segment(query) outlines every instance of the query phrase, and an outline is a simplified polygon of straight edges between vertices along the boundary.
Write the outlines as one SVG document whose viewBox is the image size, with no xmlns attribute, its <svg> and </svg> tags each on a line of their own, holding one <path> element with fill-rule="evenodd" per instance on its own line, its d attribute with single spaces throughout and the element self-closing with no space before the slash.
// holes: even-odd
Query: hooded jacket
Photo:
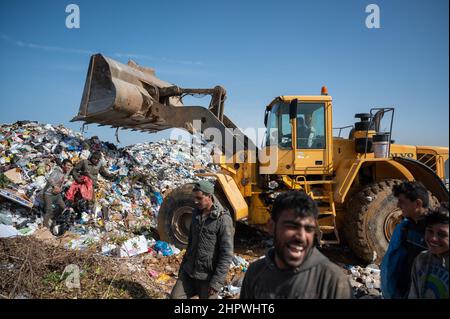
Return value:
<svg viewBox="0 0 450 319">
<path fill-rule="evenodd" d="M 202 216 L 202 212 L 198 209 L 194 209 L 192 217 L 192 222 L 189 234 L 189 243 L 180 269 L 185 272 L 192 278 L 200 280 L 206 280 L 210 282 L 210 286 L 217 291 L 223 286 L 233 257 L 233 237 L 234 235 L 233 222 L 229 212 L 221 207 L 214 205 L 210 213 L 205 217 Z"/>
<path fill-rule="evenodd" d="M 82 160 L 77 163 L 72 171 L 72 175 L 73 175 L 75 179 L 79 179 L 83 176 L 87 176 L 93 181 L 94 185 L 97 184 L 99 172 L 105 179 L 112 180 L 114 177 L 114 175 L 109 173 L 104 166 L 102 162 L 100 162 L 95 165 L 89 160 Z"/>
<path fill-rule="evenodd" d="M 445 257 L 439 257 L 430 253 L 428 250 L 418 255 L 412 267 L 411 282 L 411 287 L 408 298 L 411 299 L 449 299 L 449 267 L 448 265 L 449 257 L 448 253 Z"/>
<path fill-rule="evenodd" d="M 305 258 L 304 262 L 298 267 L 294 269 L 279 269 L 274 262 L 274 248 L 270 248 L 265 257 L 251 264 L 244 278 L 240 298 L 243 299 L 349 299 L 353 298 L 352 290 L 348 278 L 340 268 L 319 252 L 317 248 L 313 247 Z"/>
</svg>

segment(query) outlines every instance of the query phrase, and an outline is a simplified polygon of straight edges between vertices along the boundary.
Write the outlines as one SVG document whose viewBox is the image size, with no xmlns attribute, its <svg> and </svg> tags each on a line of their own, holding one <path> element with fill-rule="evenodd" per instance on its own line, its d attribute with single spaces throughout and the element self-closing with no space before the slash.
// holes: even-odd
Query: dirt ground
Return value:
<svg viewBox="0 0 450 319">
<path fill-rule="evenodd" d="M 69 239 L 70 234 L 57 239 L 47 232 L 42 230 L 29 237 L 19 237 L 7 239 L 0 239 L 0 298 L 7 298 L 112 298 L 168 298 L 175 281 L 184 252 L 170 257 L 164 257 L 149 253 L 129 258 L 106 257 L 95 252 L 98 247 L 93 246 L 91 250 L 68 250 L 63 247 L 63 243 Z M 235 254 L 251 262 L 263 256 L 271 243 L 271 239 L 266 235 L 245 225 L 238 224 L 235 239 Z M 346 271 L 344 267 L 349 264 L 356 265 L 360 263 L 348 248 L 331 246 L 321 248 L 324 254 Z M 229 270 L 227 282 L 236 285 L 242 280 L 244 273 L 242 268 L 237 267 Z M 76 267 L 80 274 L 79 289 L 71 275 L 74 269 L 69 267 Z"/>
</svg>

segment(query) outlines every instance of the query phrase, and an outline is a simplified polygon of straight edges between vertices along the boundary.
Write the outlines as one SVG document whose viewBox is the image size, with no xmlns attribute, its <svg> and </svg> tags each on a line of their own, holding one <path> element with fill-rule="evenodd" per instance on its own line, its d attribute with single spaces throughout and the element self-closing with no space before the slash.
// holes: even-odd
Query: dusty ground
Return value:
<svg viewBox="0 0 450 319">
<path fill-rule="evenodd" d="M 39 231 L 32 236 L 7 239 L 0 239 L 0 297 L 5 298 L 167 298 L 175 281 L 183 254 L 167 257 L 162 257 L 150 253 L 128 258 L 120 258 L 106 257 L 88 250 L 83 251 L 69 250 L 62 247 L 65 241 L 70 240 L 70 233 L 58 239 L 54 237 L 47 231 Z M 235 241 L 235 254 L 251 262 L 264 255 L 266 250 L 271 244 L 269 237 L 244 225 L 238 225 Z M 358 264 L 358 260 L 344 247 L 323 247 L 322 251 L 332 260 L 343 267 L 349 264 Z M 70 270 L 63 274 L 68 265 L 76 265 L 80 271 L 80 288 L 68 288 L 67 283 L 75 283 L 70 276 Z M 242 269 L 236 268 L 229 271 L 227 283 L 236 283 L 243 278 Z"/>
</svg>

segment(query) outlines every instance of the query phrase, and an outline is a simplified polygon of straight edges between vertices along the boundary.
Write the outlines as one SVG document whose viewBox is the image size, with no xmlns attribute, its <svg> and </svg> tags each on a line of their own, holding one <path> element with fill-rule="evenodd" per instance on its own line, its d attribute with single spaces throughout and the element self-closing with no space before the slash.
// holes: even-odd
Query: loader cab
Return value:
<svg viewBox="0 0 450 319">
<path fill-rule="evenodd" d="M 262 150 L 272 158 L 277 160 L 276 171 L 269 174 L 319 175 L 332 174 L 332 131 L 331 127 L 332 113 L 331 97 L 327 95 L 320 96 L 281 96 L 275 99 L 267 106 L 265 116 L 266 136 Z M 267 174 L 267 165 L 260 164 L 260 174 Z M 273 162 L 271 166 L 273 172 Z"/>
</svg>

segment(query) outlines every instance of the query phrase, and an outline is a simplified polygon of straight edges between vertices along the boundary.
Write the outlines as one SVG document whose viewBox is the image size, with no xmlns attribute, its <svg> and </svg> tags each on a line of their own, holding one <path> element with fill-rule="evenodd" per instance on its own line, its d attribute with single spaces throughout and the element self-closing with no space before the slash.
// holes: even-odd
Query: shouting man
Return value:
<svg viewBox="0 0 450 319">
<path fill-rule="evenodd" d="M 271 220 L 274 239 L 274 248 L 269 249 L 265 257 L 251 264 L 244 278 L 240 298 L 246 299 L 352 299 L 352 290 L 348 279 L 342 270 L 321 254 L 315 246 L 318 240 L 318 209 L 314 201 L 304 192 L 292 190 L 281 194 L 276 199 L 272 209 Z"/>
</svg>

